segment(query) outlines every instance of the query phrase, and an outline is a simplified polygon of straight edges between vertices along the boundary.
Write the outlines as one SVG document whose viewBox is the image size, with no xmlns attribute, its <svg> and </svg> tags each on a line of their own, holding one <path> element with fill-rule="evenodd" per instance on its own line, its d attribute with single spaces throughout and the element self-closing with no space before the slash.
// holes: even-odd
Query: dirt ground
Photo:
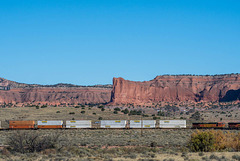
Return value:
<svg viewBox="0 0 240 161">
<path fill-rule="evenodd" d="M 142 154 L 134 156 L 129 156 L 133 158 L 125 157 L 112 158 L 110 157 L 103 158 L 97 157 L 84 157 L 64 156 L 52 154 L 46 155 L 39 154 L 23 155 L 3 157 L 0 156 L 0 161 L 16 161 L 20 160 L 37 161 L 187 161 L 185 160 L 192 161 L 212 160 L 218 161 L 216 160 L 223 161 L 239 161 L 240 156 L 240 152 L 215 152 L 213 153 L 210 152 L 206 153 L 182 153 L 168 154 L 170 153 L 151 155 L 147 156 Z"/>
</svg>

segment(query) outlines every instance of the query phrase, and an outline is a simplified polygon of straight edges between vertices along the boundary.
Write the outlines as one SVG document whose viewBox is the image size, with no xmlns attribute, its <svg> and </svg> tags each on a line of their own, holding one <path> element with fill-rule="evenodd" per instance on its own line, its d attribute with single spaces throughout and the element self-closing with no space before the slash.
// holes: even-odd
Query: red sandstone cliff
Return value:
<svg viewBox="0 0 240 161">
<path fill-rule="evenodd" d="M 24 103 L 57 104 L 65 103 L 70 104 L 86 104 L 90 103 L 94 104 L 103 103 L 107 103 L 111 100 L 111 104 L 125 104 L 129 103 L 134 104 L 155 103 L 163 101 L 168 102 L 191 101 L 199 102 L 200 101 L 232 101 L 240 99 L 240 74 L 230 74 L 228 75 L 204 76 L 190 76 L 186 75 L 170 76 L 159 76 L 150 81 L 140 82 L 129 81 L 122 78 L 113 78 L 113 89 L 111 85 L 89 86 L 80 86 L 69 84 L 43 85 L 29 84 L 19 83 L 0 78 L 0 103 Z"/>
<path fill-rule="evenodd" d="M 170 102 L 189 101 L 196 101 L 194 102 L 203 101 L 232 101 L 240 99 L 240 74 L 230 74 L 228 75 L 202 76 L 179 75 L 175 76 L 170 76 L 166 75 L 162 76 L 158 76 L 154 79 L 150 81 L 138 82 L 131 81 L 120 78 L 113 78 L 113 88 L 111 100 L 112 104 L 123 104 L 132 103 L 136 104 L 149 103 L 156 103 L 162 101 Z"/>
<path fill-rule="evenodd" d="M 68 84 L 46 85 L 36 85 L 19 83 L 0 78 L 0 104 L 3 103 L 29 103 L 52 104 L 52 105 L 64 103 L 70 104 L 74 103 L 75 104 L 86 104 L 90 103 L 95 104 L 102 103 L 106 103 L 110 101 L 111 95 L 112 86 L 110 85 L 88 86 L 88 87 L 72 85 L 73 84 Z"/>
</svg>

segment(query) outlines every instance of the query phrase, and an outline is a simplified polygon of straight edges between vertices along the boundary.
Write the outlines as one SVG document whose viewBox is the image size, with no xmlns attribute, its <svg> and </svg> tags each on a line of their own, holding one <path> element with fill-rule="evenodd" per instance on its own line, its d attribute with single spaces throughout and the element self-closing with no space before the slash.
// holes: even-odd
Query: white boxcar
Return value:
<svg viewBox="0 0 240 161">
<path fill-rule="evenodd" d="M 63 121 L 61 120 L 40 120 L 42 121 L 37 121 L 37 125 L 63 125 Z"/>
<path fill-rule="evenodd" d="M 186 128 L 186 120 L 160 120 L 159 124 L 160 122 L 160 128 Z"/>
<path fill-rule="evenodd" d="M 125 128 L 126 126 L 126 122 L 128 121 L 124 120 L 101 120 L 100 125 L 101 128 Z"/>
<path fill-rule="evenodd" d="M 130 120 L 130 128 L 155 128 L 156 126 L 156 120 L 143 120 L 143 122 L 140 120 Z"/>
<path fill-rule="evenodd" d="M 66 123 L 66 128 L 91 128 L 91 120 L 67 120 Z"/>
</svg>

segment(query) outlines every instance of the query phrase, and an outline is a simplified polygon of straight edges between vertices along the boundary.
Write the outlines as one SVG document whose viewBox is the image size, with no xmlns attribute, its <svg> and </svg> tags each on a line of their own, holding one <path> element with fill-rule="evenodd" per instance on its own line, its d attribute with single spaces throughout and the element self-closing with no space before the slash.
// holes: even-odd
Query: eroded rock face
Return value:
<svg viewBox="0 0 240 161">
<path fill-rule="evenodd" d="M 137 82 L 126 80 L 122 78 L 113 78 L 113 89 L 111 99 L 111 104 L 124 104 L 131 103 L 135 104 L 150 103 L 152 102 L 155 103 L 163 101 L 168 102 L 191 101 L 197 102 L 200 101 L 204 101 L 208 102 L 213 101 L 233 101 L 240 98 L 240 74 L 230 74 L 228 75 L 204 76 L 192 76 L 184 75 L 170 76 L 166 75 L 162 76 L 158 76 L 153 80 L 141 82 Z"/>
<path fill-rule="evenodd" d="M 62 103 L 71 104 L 76 104 L 81 103 L 79 104 L 84 104 L 93 103 L 91 104 L 105 103 L 109 102 L 111 97 L 111 89 L 93 88 L 77 88 L 73 89 L 69 88 L 64 89 L 58 88 L 51 88 L 27 89 L 15 88 L 17 89 L 4 90 L 0 90 L 0 103 L 14 103 L 12 104 L 21 103 L 33 103 L 48 104 L 57 105 Z"/>
<path fill-rule="evenodd" d="M 93 103 L 91 104 L 104 103 L 109 102 L 111 97 L 111 89 L 91 88 L 70 89 L 66 88 L 67 89 L 55 88 L 48 88 L 30 89 L 26 89 L 16 88 L 18 89 L 4 90 L 0 90 L 0 103 L 14 103 L 12 104 L 19 103 L 27 103 L 54 104 L 68 103 L 72 104 L 72 103 L 76 104 L 81 103 L 79 104 L 84 104 Z"/>
<path fill-rule="evenodd" d="M 106 103 L 110 101 L 111 95 L 112 85 L 102 85 L 86 87 L 82 86 L 78 86 L 70 84 L 43 85 L 27 84 L 19 83 L 0 78 L 0 103 L 14 103 L 12 104 L 21 103 L 47 104 L 58 105 L 63 103 L 70 104 L 87 104 L 92 103 L 90 104 Z"/>
</svg>

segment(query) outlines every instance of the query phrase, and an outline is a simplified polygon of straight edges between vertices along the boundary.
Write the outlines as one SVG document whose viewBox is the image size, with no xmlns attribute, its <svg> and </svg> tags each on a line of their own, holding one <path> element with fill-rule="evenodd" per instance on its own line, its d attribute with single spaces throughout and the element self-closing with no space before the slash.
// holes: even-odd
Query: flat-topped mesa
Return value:
<svg viewBox="0 0 240 161">
<path fill-rule="evenodd" d="M 23 103 L 46 104 L 52 105 L 67 104 L 94 104 L 107 103 L 110 101 L 111 95 L 112 85 L 105 85 L 85 86 L 81 86 L 69 84 L 62 84 L 64 83 L 53 85 L 45 85 L 29 84 L 19 83 L 0 78 L 0 104 L 5 104 L 13 103 L 11 104 Z"/>
<path fill-rule="evenodd" d="M 240 74 L 228 74 L 226 75 L 203 76 L 181 75 L 168 75 L 158 76 L 154 79 L 149 81 L 139 82 L 126 80 L 122 78 L 113 78 L 113 89 L 111 99 L 111 104 L 138 104 L 164 102 L 175 102 L 192 101 L 197 102 L 202 101 L 206 102 L 215 101 L 234 101 L 240 99 Z"/>
</svg>

